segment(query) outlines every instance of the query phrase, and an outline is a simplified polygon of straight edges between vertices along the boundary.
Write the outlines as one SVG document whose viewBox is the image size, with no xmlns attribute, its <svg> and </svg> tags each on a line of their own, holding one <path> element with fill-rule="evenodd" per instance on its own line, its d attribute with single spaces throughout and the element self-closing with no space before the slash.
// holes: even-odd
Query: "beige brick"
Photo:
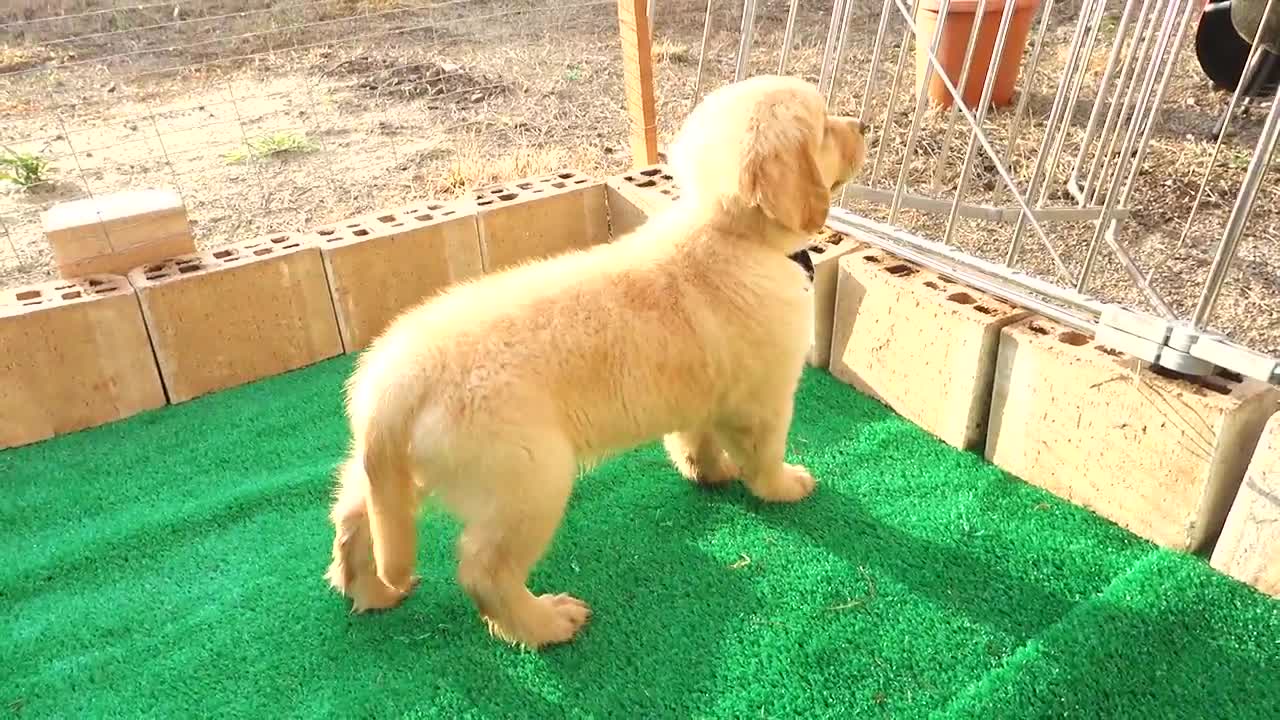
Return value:
<svg viewBox="0 0 1280 720">
<path fill-rule="evenodd" d="M 201 395 L 296 369 L 342 353 L 334 310 L 319 249 L 289 233 L 279 233 L 229 247 L 176 258 L 163 263 L 136 268 L 128 275 L 138 294 L 170 402 L 179 403 Z"/>
<path fill-rule="evenodd" d="M 604 182 L 570 170 L 554 174 L 506 183 L 477 190 L 472 199 L 476 208 L 484 272 L 493 272 L 533 259 L 542 258 L 608 241 L 609 229 Z"/>
<path fill-rule="evenodd" d="M 1280 403 L 1280 390 L 1263 383 L 1211 377 L 1195 381 L 1180 379 L 1094 341 L 1087 335 L 1039 317 L 1030 317 L 1002 330 L 985 456 L 1010 473 L 1091 510 L 1160 545 L 1175 550 L 1198 551 L 1219 532 L 1266 419 Z"/>
<path fill-rule="evenodd" d="M 808 252 L 814 267 L 813 289 L 814 307 L 813 338 L 807 359 L 811 366 L 828 369 L 830 362 L 833 327 L 840 258 L 853 251 L 864 248 L 863 243 L 825 228 L 814 236 Z"/>
<path fill-rule="evenodd" d="M 679 187 L 667 166 L 660 164 L 637 169 L 605 180 L 611 235 L 615 239 L 636 229 L 654 214 L 668 206 L 679 197 Z"/>
<path fill-rule="evenodd" d="M 305 235 L 304 242 L 315 243 L 321 251 L 344 351 L 352 352 L 366 347 L 398 314 L 454 282 L 483 273 L 475 212 L 464 204 L 423 203 L 319 227 Z"/>
<path fill-rule="evenodd" d="M 1244 480 L 1232 504 L 1223 528 L 1211 556 L 1211 563 L 1214 568 L 1274 597 L 1280 598 L 1280 414 L 1274 414 L 1266 424 L 1246 472 Z"/>
<path fill-rule="evenodd" d="M 149 189 L 126 191 L 61 203 L 49 208 L 44 217 L 45 231 L 59 274 L 65 278 L 104 273 L 123 274 L 140 265 L 159 262 L 167 258 L 196 252 L 185 207 L 179 195 L 171 190 Z"/>
<path fill-rule="evenodd" d="M 879 250 L 863 248 L 838 259 L 838 275 L 829 369 L 834 376 L 879 400 L 904 417 L 958 449 L 975 450 L 983 447 L 1000 329 L 1028 313 Z"/>
<path fill-rule="evenodd" d="M 124 276 L 92 275 L 68 281 L 62 280 L 0 291 L 0 448 L 14 447 L 118 420 L 165 404 L 164 393 L 137 298 Z"/>
</svg>

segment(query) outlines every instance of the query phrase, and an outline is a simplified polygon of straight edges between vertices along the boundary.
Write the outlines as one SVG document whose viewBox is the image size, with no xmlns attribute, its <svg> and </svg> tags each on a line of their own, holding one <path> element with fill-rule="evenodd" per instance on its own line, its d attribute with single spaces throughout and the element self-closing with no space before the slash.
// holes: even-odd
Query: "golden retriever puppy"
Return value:
<svg viewBox="0 0 1280 720">
<path fill-rule="evenodd" d="M 532 648 L 570 641 L 589 618 L 589 606 L 568 594 L 534 594 L 526 579 L 554 537 L 578 472 L 600 459 L 661 438 L 678 472 L 693 481 L 717 486 L 738 477 L 755 497 L 790 503 L 808 496 L 816 483 L 805 468 L 783 462 L 794 397 L 811 334 L 811 296 L 804 270 L 790 259 L 825 222 L 833 191 L 859 171 L 865 154 L 862 126 L 854 119 L 828 115 L 818 90 L 799 79 L 762 75 L 710 93 L 688 118 L 671 153 L 684 196 L 667 211 L 615 242 L 534 262 L 453 287 L 405 312 L 362 354 L 346 390 L 353 440 L 330 517 L 337 528 L 327 580 L 360 611 L 391 608 L 417 585 L 415 512 L 428 494 L 462 521 L 456 576 L 495 636 Z"/>
</svg>

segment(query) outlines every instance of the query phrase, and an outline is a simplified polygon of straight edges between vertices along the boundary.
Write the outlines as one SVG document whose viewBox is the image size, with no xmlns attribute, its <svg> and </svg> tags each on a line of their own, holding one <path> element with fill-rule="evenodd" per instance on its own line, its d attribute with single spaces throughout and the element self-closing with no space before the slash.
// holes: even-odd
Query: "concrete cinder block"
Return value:
<svg viewBox="0 0 1280 720">
<path fill-rule="evenodd" d="M 1035 315 L 1005 328 L 1001 334 L 985 456 L 993 463 L 1028 482 L 1093 511 L 1155 543 L 1174 550 L 1199 552 L 1221 529 L 1264 424 L 1280 403 L 1280 389 L 1260 382 L 1212 376 L 1196 380 L 1181 379 L 1097 342 L 1087 335 Z"/>
<path fill-rule="evenodd" d="M 1211 563 L 1214 568 L 1274 597 L 1280 598 L 1280 414 L 1274 414 L 1266 424 L 1246 472 L 1244 480 L 1231 506 L 1221 534 L 1211 555 Z"/>
<path fill-rule="evenodd" d="M 91 275 L 70 280 L 48 282 L 0 291 L 0 448 L 15 447 L 118 420 L 165 404 L 165 397 L 135 292 L 123 276 Z"/>
<path fill-rule="evenodd" d="M 657 164 L 607 178 L 605 182 L 611 234 L 615 239 L 636 229 L 650 217 L 668 206 L 678 198 L 680 193 L 678 184 L 665 164 Z"/>
<path fill-rule="evenodd" d="M 343 353 L 332 302 L 319 249 L 290 233 L 279 233 L 224 248 L 176 258 L 130 271 L 129 280 L 137 290 L 169 400 L 174 403 L 299 368 Z"/>
<path fill-rule="evenodd" d="M 876 249 L 863 248 L 838 259 L 838 276 L 829 368 L 834 376 L 871 396 L 954 447 L 980 451 L 987 430 L 990 396 L 1001 328 L 1026 316 L 1027 312 Z"/>
<path fill-rule="evenodd" d="M 140 265 L 159 262 L 167 258 L 196 252 L 185 207 L 180 196 L 175 191 L 160 189 L 126 191 L 61 203 L 50 208 L 44 215 L 45 231 L 59 274 L 65 278 L 94 274 L 123 274 Z"/>
<path fill-rule="evenodd" d="M 344 350 L 349 353 L 366 347 L 398 314 L 450 284 L 483 273 L 475 211 L 462 204 L 423 203 L 319 227 L 306 235 L 303 241 L 317 245 L 322 256 Z"/>
<path fill-rule="evenodd" d="M 484 272 L 494 272 L 528 261 L 609 241 L 609 226 L 604 182 L 572 170 L 566 170 L 555 174 L 495 185 L 475 191 L 472 198 L 476 212 Z"/>
<path fill-rule="evenodd" d="M 851 252 L 864 248 L 863 243 L 825 228 L 812 238 L 812 243 L 807 251 L 814 268 L 813 287 L 813 338 L 807 359 L 811 366 L 826 369 L 830 364 L 832 338 L 840 258 Z"/>
</svg>

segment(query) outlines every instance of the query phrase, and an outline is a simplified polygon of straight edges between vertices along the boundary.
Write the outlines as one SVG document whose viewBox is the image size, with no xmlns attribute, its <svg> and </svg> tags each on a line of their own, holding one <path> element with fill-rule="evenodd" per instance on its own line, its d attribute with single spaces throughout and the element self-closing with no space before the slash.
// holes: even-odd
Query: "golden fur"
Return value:
<svg viewBox="0 0 1280 720">
<path fill-rule="evenodd" d="M 405 312 L 362 354 L 346 391 L 354 443 L 341 469 L 332 518 L 336 531 L 328 580 L 361 611 L 394 607 L 416 586 L 416 513 L 425 495 L 432 495 L 465 525 L 458 546 L 458 579 L 495 635 L 532 648 L 569 641 L 591 616 L 587 604 L 566 594 L 533 595 L 525 582 L 555 534 L 579 470 L 609 455 L 661 438 L 678 472 L 696 482 L 718 486 L 739 477 L 753 494 L 767 501 L 794 502 L 809 496 L 815 481 L 803 467 L 783 462 L 796 388 L 811 336 L 811 293 L 802 267 L 789 259 L 825 221 L 832 192 L 858 172 L 865 156 L 863 129 L 856 120 L 828 115 L 813 85 L 793 78 L 762 75 L 709 93 L 689 117 L 671 153 L 684 197 L 626 237 L 459 284 Z"/>
</svg>

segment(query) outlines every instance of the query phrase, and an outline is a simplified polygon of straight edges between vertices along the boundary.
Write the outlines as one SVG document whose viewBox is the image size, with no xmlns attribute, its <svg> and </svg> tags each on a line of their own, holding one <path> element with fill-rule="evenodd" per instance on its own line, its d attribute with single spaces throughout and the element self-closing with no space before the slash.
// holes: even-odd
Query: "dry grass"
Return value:
<svg viewBox="0 0 1280 720">
<path fill-rule="evenodd" d="M 307 227 L 422 197 L 454 197 L 474 187 L 569 166 L 597 175 L 618 172 L 629 164 L 614 3 L 575 8 L 579 2 L 472 0 L 212 0 L 135 9 L 109 0 L 37 0 L 0 7 L 0 142 L 51 158 L 52 179 L 26 192 L 0 195 L 0 283 L 13 284 L 46 278 L 52 269 L 40 229 L 40 211 L 59 200 L 143 185 L 177 185 L 187 202 L 199 246 L 211 247 L 263 233 Z M 1204 80 L 1190 51 L 1185 51 L 1134 196 L 1122 240 L 1176 310 L 1186 314 L 1193 306 L 1258 133 L 1257 111 L 1223 147 L 1190 233 L 1182 233 L 1213 146 L 1204 137 L 1227 101 Z M 928 113 L 912 156 L 905 153 L 913 106 L 911 71 L 906 72 L 892 114 L 885 113 L 903 29 L 893 26 L 871 98 L 862 98 L 880 4 L 870 2 L 852 21 L 836 105 L 856 113 L 868 101 L 880 160 L 874 186 L 888 189 L 903 170 L 911 192 L 949 199 L 969 140 L 961 121 L 944 150 L 947 113 Z M 1216 327 L 1261 350 L 1280 354 L 1280 184 L 1269 178 L 1215 318 Z M 692 105 L 703 27 L 703 0 L 661 0 L 653 49 L 661 140 L 668 140 Z M 1024 184 L 1034 162 L 1079 3 L 1059 1 L 1039 73 L 1030 90 L 1026 128 L 1010 157 L 1009 172 Z M 741 4 L 717 3 L 705 63 L 704 92 L 732 79 Z M 800 12 L 787 71 L 816 81 L 831 4 L 805 1 Z M 777 68 L 788 2 L 759 3 L 751 70 L 771 73 Z M 1011 227 L 962 219 L 952 241 L 983 258 L 1003 259 Z M 1104 299 L 1146 305 L 1105 247 L 1090 289 Z M 1093 233 L 1089 223 L 1046 225 L 1054 246 L 1073 271 L 1079 268 Z M 223 158 L 257 137 L 305 137 L 315 150 L 266 154 L 253 162 L 227 163 Z M 1013 205 L 981 151 L 965 197 L 973 202 Z M 945 217 L 904 210 L 897 223 L 926 237 L 942 237 Z M 1026 270 L 1053 278 L 1046 251 L 1031 237 L 1023 260 Z M 1008 142 L 1009 109 L 988 118 L 987 135 L 1001 151 Z M 1086 89 L 1066 146 L 1073 158 L 1093 95 Z M 1102 43 L 1089 61 L 1094 79 L 1106 60 Z M 1060 168 L 1050 197 L 1067 204 Z M 883 220 L 885 208 L 862 203 L 854 209 Z M 75 19 L 11 24 L 61 14 Z M 940 187 L 932 184 L 939 157 L 944 159 Z M 1103 25 L 1104 40 L 1116 32 L 1113 18 Z"/>
</svg>

